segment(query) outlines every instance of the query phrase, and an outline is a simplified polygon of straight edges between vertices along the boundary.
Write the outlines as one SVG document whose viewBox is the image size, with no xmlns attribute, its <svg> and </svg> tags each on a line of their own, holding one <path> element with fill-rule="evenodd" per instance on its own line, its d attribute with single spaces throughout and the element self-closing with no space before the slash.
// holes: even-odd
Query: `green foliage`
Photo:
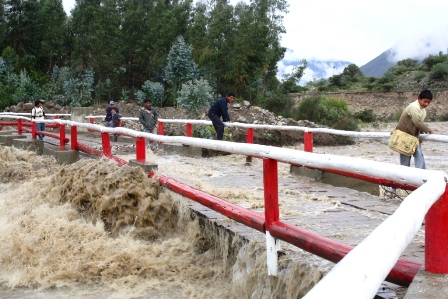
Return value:
<svg viewBox="0 0 448 299">
<path fill-rule="evenodd" d="M 419 71 L 415 73 L 414 76 L 414 80 L 419 81 L 420 81 L 425 78 L 426 74 L 427 73 L 423 71 Z"/>
<path fill-rule="evenodd" d="M 41 98 L 39 87 L 29 76 L 26 70 L 22 70 L 18 79 L 17 85 L 14 93 L 12 96 L 12 100 L 14 104 L 21 102 L 27 102 L 36 100 Z"/>
<path fill-rule="evenodd" d="M 69 78 L 69 79 L 63 82 L 63 87 L 64 95 L 67 99 L 70 104 L 69 105 L 73 107 L 83 107 L 92 105 L 92 98 L 94 75 L 92 70 L 88 69 L 79 73 L 78 76 Z"/>
<path fill-rule="evenodd" d="M 408 58 L 397 62 L 397 65 L 389 69 L 389 71 L 393 73 L 394 75 L 398 76 L 407 72 L 418 70 L 420 67 L 418 61 L 419 60 Z"/>
<path fill-rule="evenodd" d="M 365 123 L 370 123 L 375 121 L 376 119 L 371 109 L 365 109 L 361 111 L 354 114 L 354 116 L 355 118 L 360 120 Z"/>
<path fill-rule="evenodd" d="M 162 84 L 157 82 L 152 82 L 148 80 L 143 84 L 141 92 L 140 90 L 136 92 L 136 96 L 137 102 L 139 105 L 143 105 L 145 99 L 147 98 L 151 99 L 153 106 L 158 106 L 162 107 L 164 95 L 164 88 Z"/>
<path fill-rule="evenodd" d="M 434 66 L 440 63 L 446 62 L 447 60 L 447 55 L 445 55 L 441 52 L 439 52 L 439 55 L 430 55 L 426 58 L 423 60 L 423 64 L 427 70 L 427 71 L 431 71 Z"/>
<path fill-rule="evenodd" d="M 284 94 L 299 92 L 302 88 L 298 85 L 300 80 L 303 76 L 305 70 L 307 66 L 307 62 L 304 58 L 299 66 L 297 66 L 293 67 L 293 69 L 291 73 L 283 75 L 283 80 L 281 86 L 282 89 Z"/>
<path fill-rule="evenodd" d="M 7 62 L 2 58 L 0 58 L 0 109 L 3 109 L 8 106 L 15 104 L 13 95 L 14 95 L 16 90 L 19 83 L 19 79 L 17 75 L 8 71 L 9 69 Z"/>
<path fill-rule="evenodd" d="M 193 131 L 193 137 L 207 139 L 213 139 L 214 137 L 214 133 L 213 135 L 214 129 L 212 126 L 204 126 L 206 127 L 197 128 L 195 127 Z"/>
<path fill-rule="evenodd" d="M 344 69 L 342 73 L 343 80 L 345 81 L 352 82 L 352 83 L 362 81 L 365 76 L 364 75 L 359 67 L 354 64 L 351 64 L 344 68 Z"/>
<path fill-rule="evenodd" d="M 201 79 L 199 80 L 190 81 L 182 85 L 182 88 L 179 93 L 177 100 L 179 106 L 187 111 L 192 114 L 197 116 L 204 108 L 212 104 L 214 99 L 213 95 L 213 91 L 209 84 L 207 80 Z"/>
<path fill-rule="evenodd" d="M 358 123 L 356 119 L 350 115 L 346 115 L 346 116 L 339 118 L 332 126 L 332 128 L 337 130 L 354 131 L 360 131 L 360 129 Z"/>
<path fill-rule="evenodd" d="M 9 79 L 20 76 L 20 70 L 26 70 L 29 78 L 40 87 L 46 98 L 63 104 L 82 105 L 113 99 L 135 97 L 135 90 L 142 90 L 146 81 L 163 84 L 166 90 L 162 105 L 174 105 L 183 83 L 199 78 L 199 68 L 213 89 L 214 97 L 234 89 L 240 99 L 265 103 L 277 98 L 275 94 L 281 94 L 280 83 L 276 78 L 278 61 L 282 59 L 286 49 L 280 45 L 280 35 L 285 32 L 282 22 L 288 7 L 287 0 L 241 2 L 234 6 L 225 1 L 211 1 L 206 3 L 187 1 L 145 1 L 131 0 L 77 1 L 70 17 L 66 16 L 60 1 L 47 0 L 43 1 L 33 0 L 26 1 L 4 0 L 0 10 L 0 18 L 5 21 L 0 23 L 0 49 L 11 48 L 12 56 L 2 56 L 13 69 L 8 75 Z M 55 66 L 69 69 L 70 76 L 65 79 L 55 79 L 50 75 Z M 93 85 L 87 89 L 85 75 L 78 75 L 86 70 L 93 71 Z M 303 89 L 295 84 L 290 91 L 299 91 Z M 3 80 L 1 93 L 5 92 Z M 96 99 L 87 99 L 87 95 Z M 178 40 L 183 36 L 185 40 Z"/>
<path fill-rule="evenodd" d="M 192 59 L 192 46 L 185 43 L 185 42 L 182 36 L 179 36 L 176 41 L 171 48 L 168 54 L 166 67 L 164 69 L 164 80 L 169 83 L 172 88 L 172 93 L 176 93 L 179 92 L 183 84 L 187 82 L 198 78 L 199 76 L 198 68 L 196 64 Z"/>
<path fill-rule="evenodd" d="M 445 114 L 440 117 L 440 121 L 448 121 L 448 114 Z"/>
<path fill-rule="evenodd" d="M 223 140 L 225 141 L 234 142 L 233 136 L 231 131 L 229 127 L 225 127 L 224 129 Z"/>
<path fill-rule="evenodd" d="M 353 117 L 349 112 L 347 103 L 343 100 L 335 98 L 328 98 L 324 96 L 315 96 L 313 97 L 305 98 L 298 107 L 294 119 L 305 119 L 326 126 L 343 130 L 359 130 L 356 120 Z"/>
<path fill-rule="evenodd" d="M 398 67 L 399 66 L 403 66 L 403 67 L 415 69 L 419 67 L 419 65 L 418 60 L 409 58 L 402 60 L 397 62 Z"/>
<path fill-rule="evenodd" d="M 128 102 L 129 102 L 130 99 L 129 94 L 129 90 L 125 89 L 122 89 L 121 91 L 121 95 L 120 97 L 121 101 Z"/>
<path fill-rule="evenodd" d="M 439 63 L 433 66 L 429 74 L 429 78 L 433 80 L 448 80 L 448 65 L 445 61 L 444 63 Z"/>
<path fill-rule="evenodd" d="M 196 137 L 211 139 L 216 139 L 217 136 L 216 131 L 215 131 L 213 126 L 207 126 L 203 129 L 205 130 L 198 130 L 196 134 L 198 134 L 193 136 Z M 229 127 L 225 127 L 224 129 L 223 140 L 225 141 L 229 141 L 233 142 L 234 141 L 233 138 L 231 131 Z M 195 132 L 192 133 L 195 134 Z"/>
</svg>

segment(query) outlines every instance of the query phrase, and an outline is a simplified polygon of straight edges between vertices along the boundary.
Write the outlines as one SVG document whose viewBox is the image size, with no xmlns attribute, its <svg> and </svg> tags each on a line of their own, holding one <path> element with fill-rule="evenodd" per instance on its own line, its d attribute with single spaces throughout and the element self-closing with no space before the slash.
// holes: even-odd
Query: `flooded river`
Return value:
<svg viewBox="0 0 448 299">
<path fill-rule="evenodd" d="M 141 169 L 126 166 L 122 167 L 107 159 L 94 160 L 84 159 L 67 166 L 59 166 L 51 156 L 40 156 L 13 148 L 0 146 L 0 265 L 0 298 L 294 298 L 303 293 L 319 279 L 322 274 L 298 283 L 285 283 L 284 279 L 272 279 L 267 276 L 265 252 L 258 245 L 249 243 L 239 244 L 236 237 L 231 244 L 223 233 L 220 237 L 210 237 L 199 225 L 198 218 L 192 219 L 180 197 L 161 190 L 157 182 L 146 177 Z M 290 276 L 303 275 L 304 268 L 287 269 Z"/>
</svg>

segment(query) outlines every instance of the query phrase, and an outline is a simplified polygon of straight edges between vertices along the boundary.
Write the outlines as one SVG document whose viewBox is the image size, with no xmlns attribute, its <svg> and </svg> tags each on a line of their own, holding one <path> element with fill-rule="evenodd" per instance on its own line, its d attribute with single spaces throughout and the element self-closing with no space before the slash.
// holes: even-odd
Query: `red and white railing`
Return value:
<svg viewBox="0 0 448 299">
<path fill-rule="evenodd" d="M 136 138 L 136 160 L 141 163 L 146 163 L 146 150 L 145 139 L 151 139 L 163 143 L 172 143 L 198 147 L 263 158 L 265 210 L 264 215 L 245 209 L 161 175 L 157 175 L 161 184 L 206 206 L 232 219 L 265 233 L 268 256 L 268 270 L 271 275 L 277 275 L 277 251 L 279 247 L 279 240 L 283 240 L 319 256 L 334 262 L 339 262 L 319 284 L 305 298 L 372 298 L 384 279 L 400 285 L 408 286 L 421 265 L 417 263 L 398 259 L 401 254 L 420 228 L 425 217 L 425 270 L 432 273 L 448 274 L 448 258 L 445 254 L 448 250 L 448 208 L 447 174 L 439 171 L 425 170 L 355 158 L 324 154 L 319 154 L 269 146 L 210 140 L 187 137 L 155 135 L 123 128 L 112 128 L 86 123 L 79 123 L 61 120 L 45 120 L 46 123 L 56 123 L 62 127 L 71 126 L 71 149 L 83 150 L 77 142 L 76 127 L 84 127 L 101 133 L 104 155 L 113 158 L 110 151 L 109 134 L 114 133 Z M 329 239 L 284 222 L 280 220 L 278 201 L 278 161 L 336 173 L 356 178 L 415 191 L 407 197 L 395 213 L 374 230 L 368 237 L 355 248 Z M 357 291 L 347 292 L 354 287 Z M 359 132 L 350 132 L 360 136 Z M 437 137 L 432 135 L 424 137 Z"/>
<path fill-rule="evenodd" d="M 236 122 L 227 122 L 223 124 L 228 127 L 233 127 L 244 128 L 247 130 L 246 139 L 246 143 L 253 144 L 254 130 L 296 131 L 304 132 L 304 151 L 309 152 L 313 152 L 314 136 L 315 133 L 323 133 L 358 138 L 390 138 L 390 132 L 363 132 L 347 131 L 324 128 L 314 128 L 298 126 L 261 125 L 257 124 L 248 124 Z M 193 137 L 193 125 L 212 125 L 212 121 L 203 120 L 181 119 L 158 119 L 158 135 L 164 135 L 164 123 L 170 123 L 185 124 L 185 136 L 189 137 Z M 444 135 L 427 134 L 423 134 L 419 137 L 424 141 L 431 141 L 448 143 L 448 136 Z M 94 118 L 103 118 L 106 116 L 86 116 L 90 123 L 94 124 Z M 119 120 L 126 120 L 137 121 L 140 119 L 133 117 L 123 117 Z"/>
</svg>

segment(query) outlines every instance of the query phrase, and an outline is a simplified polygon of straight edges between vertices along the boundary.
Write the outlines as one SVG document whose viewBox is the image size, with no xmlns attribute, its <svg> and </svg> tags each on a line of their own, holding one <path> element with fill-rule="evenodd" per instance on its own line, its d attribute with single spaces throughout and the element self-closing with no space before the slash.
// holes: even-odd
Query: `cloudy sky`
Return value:
<svg viewBox="0 0 448 299">
<path fill-rule="evenodd" d="M 291 71 L 292 66 L 286 66 L 289 61 L 311 60 L 324 61 L 347 61 L 355 64 L 360 67 L 390 48 L 395 47 L 397 54 L 396 60 L 414 57 L 425 57 L 431 54 L 436 54 L 440 51 L 446 54 L 448 50 L 448 0 L 338 0 L 290 0 L 289 12 L 284 19 L 284 23 L 287 33 L 282 36 L 282 45 L 288 49 L 283 61 L 279 62 L 279 76 Z M 63 0 L 64 9 L 68 12 L 74 7 L 75 0 Z M 343 68 L 334 70 L 330 62 L 328 66 L 328 76 L 341 72 Z M 307 81 L 314 77 L 309 69 L 302 80 Z M 233 5 L 242 0 L 230 0 Z M 249 0 L 242 1 L 249 4 Z"/>
</svg>

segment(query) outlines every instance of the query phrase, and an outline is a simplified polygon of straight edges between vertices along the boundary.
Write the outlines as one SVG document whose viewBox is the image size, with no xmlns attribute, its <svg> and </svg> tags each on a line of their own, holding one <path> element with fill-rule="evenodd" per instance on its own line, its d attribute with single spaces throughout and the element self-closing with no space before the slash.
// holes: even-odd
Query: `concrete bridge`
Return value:
<svg viewBox="0 0 448 299">
<path fill-rule="evenodd" d="M 281 220 L 295 226 L 304 228 L 330 239 L 335 239 L 344 244 L 355 246 L 359 243 L 395 211 L 402 202 L 395 200 L 385 201 L 379 200 L 377 196 L 342 187 L 337 187 L 316 181 L 312 178 L 294 175 L 290 163 L 279 163 L 278 196 L 279 194 Z M 159 173 L 188 185 L 206 183 L 214 188 L 223 189 L 252 191 L 255 198 L 264 196 L 263 183 L 263 159 L 254 159 L 248 164 L 246 155 L 226 156 L 216 156 L 205 160 L 199 157 L 203 153 L 202 148 L 193 146 L 188 147 L 162 143 L 160 153 L 155 156 L 153 162 L 157 165 Z M 285 289 L 292 286 L 284 286 L 297 276 L 306 277 L 305 279 L 296 281 L 296 296 L 303 297 L 323 275 L 331 268 L 332 264 L 286 243 L 283 249 L 277 252 L 281 264 L 278 282 Z M 230 237 L 238 236 L 246 243 L 254 242 L 261 248 L 266 247 L 266 236 L 223 216 L 198 204 L 190 204 L 193 214 L 227 232 Z M 404 298 L 442 298 L 444 293 L 443 277 L 420 270 L 407 292 Z M 420 229 L 416 236 L 400 257 L 417 265 L 424 263 L 424 232 Z M 378 298 L 392 298 L 392 294 L 399 295 L 404 291 L 392 283 L 384 283 L 375 291 Z M 94 133 L 78 134 L 78 141 L 90 145 L 93 149 L 97 145 L 104 145 L 104 137 L 101 141 Z M 71 152 L 69 148 L 61 148 L 61 143 L 42 143 L 43 149 Z M 263 202 L 254 203 L 243 201 L 241 205 L 249 205 L 252 211 L 263 213 Z M 117 143 L 112 142 L 111 156 L 113 155 L 114 147 L 124 143 L 132 143 L 133 138 L 120 136 Z M 19 137 L 11 132 L 11 146 L 18 139 L 33 139 L 31 134 L 20 134 L 26 137 Z M 126 155 L 115 155 L 125 162 L 135 159 L 135 154 Z M 347 298 L 359 298 L 354 285 L 353 290 L 347 289 Z M 378 248 L 386 248 L 390 244 L 377 244 Z M 175 160 L 171 159 L 172 154 L 177 155 Z M 290 269 L 296 269 L 293 275 Z M 437 283 L 442 283 L 437 287 L 433 287 Z M 422 289 L 427 297 L 422 296 Z M 293 277 L 287 275 L 288 270 Z M 149 172 L 155 169 L 150 167 Z M 71 137 L 69 133 L 65 138 Z"/>
</svg>

